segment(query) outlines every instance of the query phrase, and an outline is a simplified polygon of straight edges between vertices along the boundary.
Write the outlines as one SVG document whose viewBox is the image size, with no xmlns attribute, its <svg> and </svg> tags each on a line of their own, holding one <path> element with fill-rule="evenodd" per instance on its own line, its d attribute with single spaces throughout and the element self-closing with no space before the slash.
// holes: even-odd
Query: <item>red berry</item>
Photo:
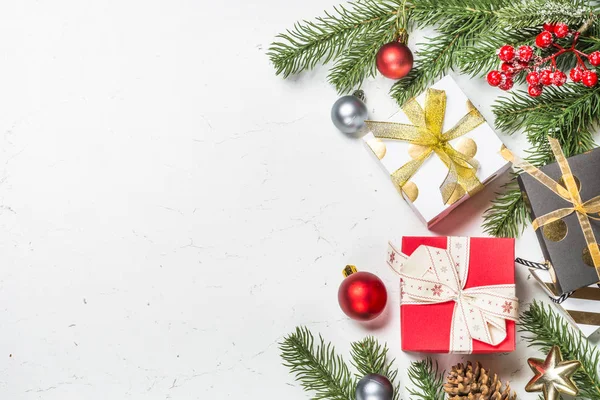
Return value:
<svg viewBox="0 0 600 400">
<path fill-rule="evenodd" d="M 563 38 L 567 36 L 569 32 L 569 28 L 567 24 L 563 23 L 557 23 L 554 27 L 553 31 L 555 35 L 559 38 Z"/>
<path fill-rule="evenodd" d="M 551 70 L 549 69 L 545 69 L 547 70 L 543 70 L 540 75 L 540 83 L 542 83 L 544 85 L 551 85 L 553 81 L 553 74 Z"/>
<path fill-rule="evenodd" d="M 591 65 L 595 66 L 599 66 L 600 64 L 600 51 L 595 51 L 590 54 L 589 53 L 588 59 Z"/>
<path fill-rule="evenodd" d="M 567 78 L 565 73 L 559 70 L 558 70 L 553 73 L 553 81 L 552 79 L 553 84 L 560 87 L 561 86 L 566 82 Z"/>
<path fill-rule="evenodd" d="M 552 43 L 553 41 L 553 37 L 551 33 L 547 31 L 545 31 L 537 35 L 535 42 L 536 42 L 536 46 L 541 48 L 545 48 L 549 47 Z"/>
<path fill-rule="evenodd" d="M 573 82 L 580 82 L 582 78 L 582 74 L 583 72 L 581 68 L 577 67 L 570 70 L 570 77 Z"/>
<path fill-rule="evenodd" d="M 555 24 L 549 23 L 544 23 L 543 26 L 543 28 L 545 31 L 552 32 L 554 31 Z"/>
<path fill-rule="evenodd" d="M 540 84 L 540 76 L 537 72 L 533 71 L 529 73 L 528 72 L 526 79 L 526 80 L 529 84 L 530 85 L 535 86 Z"/>
<path fill-rule="evenodd" d="M 506 45 L 500 48 L 498 55 L 501 61 L 508 62 L 513 60 L 515 55 L 515 51 L 513 47 L 514 46 Z"/>
<path fill-rule="evenodd" d="M 503 62 L 501 66 L 502 73 L 503 71 L 505 75 L 508 76 L 512 77 L 514 73 L 515 72 L 514 67 L 511 63 Z"/>
<path fill-rule="evenodd" d="M 595 71 L 587 70 L 583 72 L 582 77 L 582 82 L 585 86 L 590 87 L 592 87 L 596 85 L 598 81 L 598 77 Z"/>
<path fill-rule="evenodd" d="M 514 83 L 513 79 L 511 77 L 507 76 L 503 79 L 503 80 L 498 86 L 500 89 L 505 91 L 509 90 L 513 87 Z"/>
<path fill-rule="evenodd" d="M 535 97 L 537 97 L 541 95 L 543 90 L 543 87 L 540 85 L 530 85 L 528 88 L 528 92 L 530 96 Z"/>
<path fill-rule="evenodd" d="M 528 62 L 532 59 L 533 55 L 533 48 L 530 46 L 520 46 L 517 51 L 517 56 L 520 61 L 524 62 Z"/>
<path fill-rule="evenodd" d="M 502 75 L 499 71 L 495 70 L 491 71 L 487 74 L 487 82 L 492 86 L 497 86 L 501 83 L 502 79 Z"/>
</svg>

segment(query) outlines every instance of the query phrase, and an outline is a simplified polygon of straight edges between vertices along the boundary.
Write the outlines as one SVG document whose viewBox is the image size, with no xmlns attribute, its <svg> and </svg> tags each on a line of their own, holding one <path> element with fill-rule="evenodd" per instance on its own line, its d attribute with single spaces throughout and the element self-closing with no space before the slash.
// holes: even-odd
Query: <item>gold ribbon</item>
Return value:
<svg viewBox="0 0 600 400">
<path fill-rule="evenodd" d="M 562 174 L 563 185 L 555 181 L 536 167 L 524 160 L 518 159 L 505 147 L 502 148 L 501 154 L 504 158 L 523 170 L 564 200 L 572 204 L 572 207 L 561 208 L 546 214 L 535 219 L 532 224 L 534 230 L 563 218 L 575 212 L 581 228 L 596 271 L 600 278 L 600 251 L 590 223 L 590 219 L 600 220 L 600 218 L 592 215 L 600 213 L 600 196 L 597 196 L 587 201 L 582 202 L 577 185 L 568 162 L 559 143 L 555 138 L 549 137 L 548 139 L 553 153 Z"/>
<path fill-rule="evenodd" d="M 424 111 L 414 98 L 407 102 L 402 109 L 413 125 L 398 123 L 374 121 L 366 121 L 366 125 L 375 137 L 408 142 L 426 148 L 419 156 L 405 164 L 391 174 L 393 182 L 401 189 L 419 169 L 424 162 L 434 152 L 448 168 L 448 172 L 440 188 L 444 204 L 448 204 L 449 200 L 456 193 L 455 199 L 461 198 L 465 193 L 474 194 L 484 187 L 475 174 L 479 166 L 477 161 L 453 148 L 449 142 L 454 139 L 464 135 L 483 123 L 484 119 L 477 109 L 471 105 L 469 111 L 456 125 L 446 132 L 442 132 L 446 106 L 446 94 L 444 90 L 427 89 Z"/>
</svg>

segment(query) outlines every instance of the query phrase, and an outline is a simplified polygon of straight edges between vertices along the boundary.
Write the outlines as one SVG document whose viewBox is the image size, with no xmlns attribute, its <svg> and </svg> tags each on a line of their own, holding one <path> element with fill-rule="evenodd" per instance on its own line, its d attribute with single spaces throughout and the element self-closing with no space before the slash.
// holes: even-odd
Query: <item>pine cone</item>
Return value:
<svg viewBox="0 0 600 400">
<path fill-rule="evenodd" d="M 483 368 L 478 361 L 474 367 L 470 361 L 465 365 L 461 363 L 453 366 L 447 377 L 447 383 L 444 384 L 444 390 L 448 395 L 449 400 L 515 400 L 517 395 L 511 392 L 508 382 L 506 388 L 502 390 L 502 383 L 498 378 L 496 374 L 492 374 Z"/>
</svg>

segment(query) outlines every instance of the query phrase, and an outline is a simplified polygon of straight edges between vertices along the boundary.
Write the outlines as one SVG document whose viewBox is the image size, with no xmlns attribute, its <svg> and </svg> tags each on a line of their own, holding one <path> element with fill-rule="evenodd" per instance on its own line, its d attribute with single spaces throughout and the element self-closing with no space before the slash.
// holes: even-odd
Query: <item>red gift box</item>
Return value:
<svg viewBox="0 0 600 400">
<path fill-rule="evenodd" d="M 450 353 L 450 337 L 452 328 L 454 309 L 456 305 L 455 301 L 447 301 L 437 304 L 401 305 L 401 342 L 403 351 L 442 353 Z M 515 283 L 514 266 L 514 239 L 484 238 L 471 238 L 468 250 L 469 257 L 468 270 L 464 289 L 493 285 L 511 285 Z M 506 338 L 495 346 L 472 338 L 472 353 L 486 353 L 511 352 L 515 350 L 515 322 L 511 320 L 506 320 Z M 403 237 L 401 250 L 406 256 L 410 256 L 422 245 L 443 249 L 447 249 L 448 237 Z"/>
</svg>

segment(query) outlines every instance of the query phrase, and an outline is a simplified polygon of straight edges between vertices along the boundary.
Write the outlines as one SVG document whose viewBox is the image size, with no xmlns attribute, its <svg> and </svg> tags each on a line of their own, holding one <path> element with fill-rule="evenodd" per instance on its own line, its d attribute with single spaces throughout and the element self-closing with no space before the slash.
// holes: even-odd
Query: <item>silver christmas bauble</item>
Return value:
<svg viewBox="0 0 600 400">
<path fill-rule="evenodd" d="M 392 384 L 385 376 L 377 374 L 369 374 L 365 376 L 358 382 L 356 390 L 356 400 L 392 400 L 394 390 Z"/>
<path fill-rule="evenodd" d="M 338 129 L 344 133 L 355 136 L 359 134 L 364 126 L 364 122 L 368 117 L 367 107 L 363 101 L 358 97 L 354 95 L 348 95 L 340 98 L 333 104 L 331 111 L 331 117 L 334 124 Z"/>
</svg>

